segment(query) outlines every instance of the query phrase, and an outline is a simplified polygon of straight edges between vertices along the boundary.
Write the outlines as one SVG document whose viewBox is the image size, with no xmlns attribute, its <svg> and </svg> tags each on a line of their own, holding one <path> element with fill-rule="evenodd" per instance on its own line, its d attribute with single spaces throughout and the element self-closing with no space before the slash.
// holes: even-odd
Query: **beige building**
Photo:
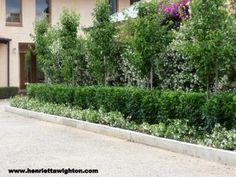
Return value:
<svg viewBox="0 0 236 177">
<path fill-rule="evenodd" d="M 43 13 L 48 13 L 51 25 L 55 25 L 59 21 L 60 15 L 64 8 L 72 9 L 77 11 L 80 15 L 81 20 L 81 24 L 84 28 L 90 26 L 92 22 L 92 18 L 91 14 L 96 4 L 96 0 L 0 0 L 0 87 L 14 86 L 19 87 L 23 89 L 26 82 L 38 82 L 36 61 L 35 57 L 30 58 L 32 59 L 27 64 L 26 55 L 27 46 L 33 43 L 31 36 L 33 32 L 33 24 L 37 18 L 41 17 Z M 110 0 L 111 7 L 114 12 L 119 11 L 129 6 L 139 0 Z"/>
</svg>

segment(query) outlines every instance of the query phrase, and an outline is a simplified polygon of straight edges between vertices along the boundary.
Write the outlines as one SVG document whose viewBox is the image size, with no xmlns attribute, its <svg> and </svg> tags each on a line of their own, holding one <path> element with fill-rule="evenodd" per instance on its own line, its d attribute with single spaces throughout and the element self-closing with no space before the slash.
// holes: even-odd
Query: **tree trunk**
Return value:
<svg viewBox="0 0 236 177">
<path fill-rule="evenodd" d="M 131 86 L 131 77 L 132 76 L 128 75 L 128 86 Z"/>
<path fill-rule="evenodd" d="M 207 101 L 209 98 L 209 74 L 207 72 L 207 85 L 206 83 L 207 87 Z"/>
<path fill-rule="evenodd" d="M 151 65 L 150 78 L 150 88 L 153 89 L 153 67 Z"/>
<path fill-rule="evenodd" d="M 218 68 L 219 68 L 218 64 L 218 60 L 216 57 L 215 65 L 216 63 L 215 72 L 215 91 L 218 91 L 219 87 L 219 72 Z"/>
<path fill-rule="evenodd" d="M 107 69 L 106 58 L 104 56 L 104 84 L 106 87 L 107 83 Z"/>
</svg>

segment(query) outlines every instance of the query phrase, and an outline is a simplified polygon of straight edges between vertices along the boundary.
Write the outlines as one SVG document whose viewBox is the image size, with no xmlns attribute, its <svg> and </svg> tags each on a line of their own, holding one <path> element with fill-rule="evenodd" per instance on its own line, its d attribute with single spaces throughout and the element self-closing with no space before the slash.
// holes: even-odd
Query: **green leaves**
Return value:
<svg viewBox="0 0 236 177">
<path fill-rule="evenodd" d="M 116 52 L 118 43 L 116 42 L 115 37 L 116 31 L 115 24 L 111 22 L 111 17 L 110 19 L 111 12 L 109 4 L 107 0 L 99 0 L 94 10 L 93 17 L 94 17 L 93 24 L 93 28 L 91 28 L 88 34 L 87 46 L 88 52 L 88 67 L 91 74 L 99 85 L 107 85 L 109 81 L 114 76 L 112 76 L 115 71 L 117 63 Z"/>
<path fill-rule="evenodd" d="M 84 41 L 81 36 L 78 36 L 79 20 L 79 16 L 73 11 L 64 10 L 64 11 L 60 19 L 59 35 L 59 39 L 61 44 L 61 47 L 60 54 L 62 58 L 62 68 L 61 68 L 64 81 L 67 84 L 78 85 L 76 84 L 82 85 L 84 81 L 82 81 L 86 78 L 84 77 L 86 70 L 85 52 Z"/>
<path fill-rule="evenodd" d="M 235 150 L 236 148 L 236 131 L 235 129 L 231 130 L 228 130 L 220 125 L 221 124 L 217 124 L 212 131 L 212 133 L 211 134 L 207 134 L 205 139 L 203 139 L 203 144 L 217 148 L 219 148 L 229 150 Z"/>
<path fill-rule="evenodd" d="M 43 69 L 47 83 L 64 83 L 70 85 L 124 85 L 151 88 L 155 87 L 158 88 L 175 90 L 216 91 L 223 89 L 228 89 L 235 81 L 235 71 L 234 66 L 236 62 L 236 31 L 235 14 L 229 13 L 224 4 L 225 0 L 219 0 L 215 1 L 209 0 L 192 0 L 190 5 L 191 9 L 191 16 L 188 20 L 172 22 L 165 14 L 157 13 L 159 4 L 155 0 L 148 2 L 143 2 L 137 5 L 138 17 L 134 19 L 129 19 L 121 23 L 115 23 L 111 21 L 111 11 L 108 0 L 99 0 L 93 13 L 93 27 L 88 30 L 84 38 L 78 35 L 79 21 L 79 16 L 73 11 L 65 10 L 60 19 L 60 23 L 56 26 L 50 28 L 46 17 L 35 24 L 35 49 L 40 65 Z M 173 28 L 176 24 L 179 28 Z"/>
<path fill-rule="evenodd" d="M 49 114 L 61 116 L 90 122 L 103 124 L 104 125 L 138 131 L 144 133 L 150 134 L 155 136 L 178 140 L 186 142 L 197 143 L 218 148 L 230 150 L 236 150 L 236 129 L 227 130 L 226 128 L 218 124 L 216 124 L 211 132 L 202 131 L 200 128 L 195 125 L 190 125 L 189 121 L 185 119 L 177 119 L 167 120 L 154 124 L 150 124 L 145 122 L 137 123 L 133 122 L 126 118 L 119 112 L 115 111 L 106 113 L 104 109 L 95 110 L 89 109 L 82 109 L 76 106 L 70 106 L 63 104 L 59 104 L 51 103 L 32 98 L 24 97 L 17 97 L 11 99 L 11 106 L 30 110 L 38 112 L 49 113 Z"/>
<path fill-rule="evenodd" d="M 102 107 L 105 112 L 117 111 L 122 113 L 124 117 L 137 123 L 146 122 L 152 124 L 154 124 L 168 120 L 177 119 L 186 119 L 190 125 L 195 125 L 205 130 L 211 131 L 217 123 L 219 123 L 229 129 L 235 127 L 236 119 L 236 110 L 235 93 L 231 92 L 221 93 L 213 93 L 209 95 L 208 100 L 205 93 L 189 92 L 165 91 L 143 89 L 128 87 L 101 87 L 95 86 L 75 87 L 71 87 L 63 85 L 30 84 L 27 88 L 27 93 L 30 98 L 35 98 L 44 101 L 54 103 L 74 106 L 78 106 L 84 109 L 91 109 L 98 110 Z"/>
<path fill-rule="evenodd" d="M 140 3 L 137 8 L 138 12 L 138 18 L 134 19 L 128 20 L 123 28 L 124 31 L 127 31 L 128 37 L 124 38 L 124 43 L 126 43 L 125 50 L 123 57 L 129 64 L 135 68 L 134 75 L 137 75 L 137 78 L 141 78 L 140 80 L 146 81 L 146 85 L 147 85 L 151 88 L 157 84 L 156 74 L 159 68 L 155 64 L 160 58 L 160 54 L 165 51 L 166 48 L 171 41 L 171 32 L 168 25 L 162 25 L 163 16 L 157 13 L 157 1 L 152 1 L 150 2 L 146 2 Z"/>
<path fill-rule="evenodd" d="M 212 90 L 218 90 L 222 88 L 222 83 L 224 79 L 229 73 L 229 67 L 233 65 L 233 60 L 235 60 L 235 50 L 236 46 L 234 41 L 228 40 L 230 35 L 230 38 L 235 40 L 235 31 L 231 27 L 236 25 L 230 20 L 233 15 L 229 15 L 225 6 L 225 0 L 218 0 L 214 1 L 208 0 L 192 0 L 190 5 L 191 9 L 191 15 L 193 17 L 189 20 L 184 22 L 179 31 L 175 33 L 176 37 L 172 44 L 177 51 L 182 53 L 190 57 L 192 65 L 196 68 L 196 72 L 199 78 L 200 83 L 202 84 L 207 91 Z"/>
<path fill-rule="evenodd" d="M 35 43 L 35 52 L 37 55 L 38 60 L 44 72 L 46 82 L 51 83 L 65 83 L 70 85 L 74 85 L 83 84 L 86 77 L 86 68 L 84 40 L 78 35 L 79 21 L 79 16 L 73 11 L 69 11 L 66 8 L 60 18 L 60 23 L 50 28 L 46 17 L 40 21 L 37 21 L 35 25 L 35 35 L 34 39 Z"/>
</svg>

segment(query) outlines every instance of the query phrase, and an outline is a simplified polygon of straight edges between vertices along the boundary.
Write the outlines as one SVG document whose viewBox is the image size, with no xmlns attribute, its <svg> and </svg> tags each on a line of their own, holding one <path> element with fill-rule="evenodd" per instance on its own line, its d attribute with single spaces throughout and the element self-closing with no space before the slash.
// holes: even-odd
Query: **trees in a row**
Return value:
<svg viewBox="0 0 236 177">
<path fill-rule="evenodd" d="M 84 41 L 81 36 L 78 35 L 79 20 L 79 16 L 75 12 L 71 12 L 66 9 L 60 19 L 60 23 L 56 26 L 50 27 L 46 16 L 41 20 L 36 22 L 35 27 L 35 34 L 34 38 L 35 46 L 35 51 L 37 55 L 37 58 L 42 69 L 44 71 L 46 82 L 53 83 L 63 83 L 75 85 L 78 83 L 84 83 L 87 75 L 86 71 L 85 50 Z"/>
<path fill-rule="evenodd" d="M 123 85 L 142 86 L 151 88 L 155 87 L 167 89 L 216 90 L 220 90 L 227 81 L 228 76 L 232 75 L 233 68 L 236 57 L 236 47 L 235 16 L 232 12 L 228 13 L 225 4 L 225 0 L 194 0 L 164 1 L 158 4 L 155 0 L 148 3 L 141 3 L 137 6 L 138 16 L 136 19 L 129 19 L 121 24 L 117 24 L 111 21 L 111 11 L 107 0 L 99 0 L 93 14 L 93 27 L 86 32 L 84 36 L 78 35 L 79 23 L 79 16 L 72 12 L 66 10 L 61 17 L 60 24 L 54 27 L 49 27 L 45 19 L 36 23 L 35 28 L 35 42 L 37 57 L 41 64 L 48 82 L 78 85 L 86 84 L 113 85 Z"/>
</svg>

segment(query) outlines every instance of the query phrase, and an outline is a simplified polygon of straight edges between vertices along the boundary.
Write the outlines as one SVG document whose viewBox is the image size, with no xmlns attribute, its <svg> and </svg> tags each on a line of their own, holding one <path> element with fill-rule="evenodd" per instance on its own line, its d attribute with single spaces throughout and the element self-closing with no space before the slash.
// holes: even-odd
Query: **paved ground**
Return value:
<svg viewBox="0 0 236 177">
<path fill-rule="evenodd" d="M 3 111 L 3 105 L 7 103 L 0 100 L 0 177 L 17 176 L 31 176 L 36 177 L 41 175 L 8 175 L 8 169 L 18 168 L 67 168 L 98 169 L 100 174 L 86 174 L 68 175 L 66 176 L 87 177 L 174 177 L 236 177 L 236 168 L 215 163 L 183 155 L 178 154 L 139 144 L 127 142 L 122 140 L 72 128 L 41 121 L 26 118 L 12 114 Z M 47 175 L 53 177 L 67 175 L 54 175 Z M 46 176 L 45 174 L 40 176 Z"/>
</svg>

